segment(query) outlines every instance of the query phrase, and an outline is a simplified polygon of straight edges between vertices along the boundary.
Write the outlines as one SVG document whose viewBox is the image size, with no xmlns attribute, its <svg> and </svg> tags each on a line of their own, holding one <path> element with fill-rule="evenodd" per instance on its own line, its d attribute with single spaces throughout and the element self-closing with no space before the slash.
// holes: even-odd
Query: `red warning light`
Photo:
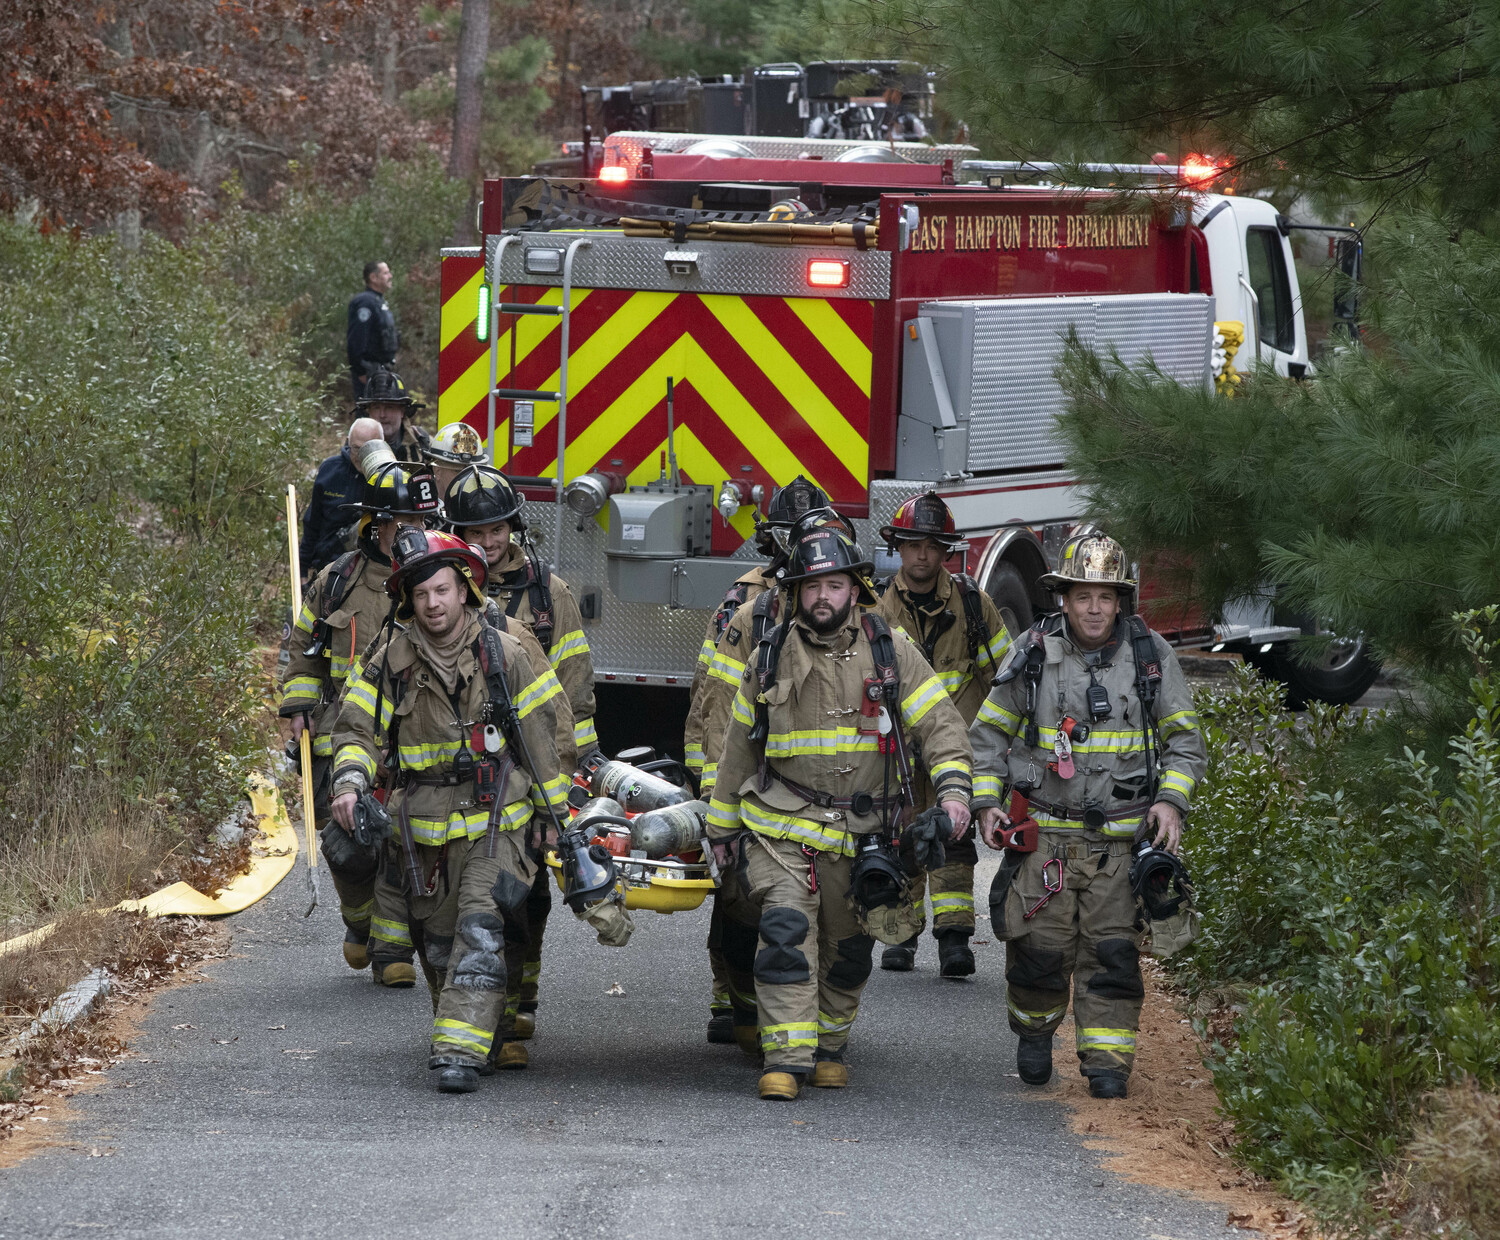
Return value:
<svg viewBox="0 0 1500 1240">
<path fill-rule="evenodd" d="M 1217 178 L 1221 165 L 1216 161 L 1206 156 L 1198 154 L 1189 154 L 1183 161 L 1181 168 L 1181 177 L 1184 182 L 1194 188 L 1206 188 Z"/>
<path fill-rule="evenodd" d="M 813 259 L 808 264 L 808 282 L 812 287 L 825 288 L 839 288 L 846 287 L 849 281 L 849 264 L 847 260 Z"/>
<path fill-rule="evenodd" d="M 599 170 L 598 180 L 605 183 L 617 185 L 626 183 L 631 177 L 628 168 L 618 165 L 610 165 Z"/>
</svg>

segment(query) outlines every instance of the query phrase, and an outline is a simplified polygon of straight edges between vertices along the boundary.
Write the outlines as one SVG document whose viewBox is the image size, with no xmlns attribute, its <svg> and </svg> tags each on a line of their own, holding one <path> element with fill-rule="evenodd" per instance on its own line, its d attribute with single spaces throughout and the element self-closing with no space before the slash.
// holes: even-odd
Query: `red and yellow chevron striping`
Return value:
<svg viewBox="0 0 1500 1240">
<path fill-rule="evenodd" d="M 666 443 L 666 379 L 673 379 L 678 465 L 687 480 L 714 485 L 730 477 L 771 488 L 805 473 L 842 505 L 859 506 L 867 502 L 872 305 L 860 300 L 697 294 L 600 289 L 574 291 L 570 331 L 567 473 L 570 478 L 596 468 L 622 474 L 635 484 L 657 477 Z M 463 418 L 485 434 L 489 355 L 475 332 L 481 260 L 444 257 L 439 419 L 441 425 Z M 498 337 L 497 386 L 553 391 L 559 382 L 560 324 L 554 317 L 503 316 Z M 556 472 L 555 404 L 540 405 L 534 410 L 535 436 L 532 446 L 511 446 L 509 402 L 497 402 L 497 460 L 508 472 L 542 477 Z M 560 304 L 560 289 L 519 286 L 499 290 L 496 300 Z M 736 520 L 737 538 L 724 532 L 726 549 L 751 532 L 750 518 Z"/>
</svg>

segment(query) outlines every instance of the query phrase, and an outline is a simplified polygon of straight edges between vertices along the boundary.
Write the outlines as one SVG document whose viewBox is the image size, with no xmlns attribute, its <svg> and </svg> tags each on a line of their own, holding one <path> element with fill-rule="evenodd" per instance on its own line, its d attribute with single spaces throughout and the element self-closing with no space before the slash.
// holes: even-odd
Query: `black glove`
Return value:
<svg viewBox="0 0 1500 1240">
<path fill-rule="evenodd" d="M 367 848 L 381 844 L 385 840 L 394 836 L 393 824 L 388 812 L 372 792 L 366 791 L 357 799 L 353 812 L 354 831 L 353 836 L 357 844 Z"/>
<path fill-rule="evenodd" d="M 939 806 L 935 806 L 917 817 L 906 833 L 912 844 L 913 856 L 918 866 L 926 872 L 942 867 L 946 858 L 944 842 L 952 836 L 953 823 L 948 814 Z"/>
</svg>

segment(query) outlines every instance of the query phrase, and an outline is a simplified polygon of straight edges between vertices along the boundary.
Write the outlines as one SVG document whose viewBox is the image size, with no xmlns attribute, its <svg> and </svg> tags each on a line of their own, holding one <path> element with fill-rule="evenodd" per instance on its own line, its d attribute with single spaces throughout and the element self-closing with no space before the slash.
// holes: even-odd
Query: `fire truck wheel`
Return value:
<svg viewBox="0 0 1500 1240">
<path fill-rule="evenodd" d="M 1291 647 L 1279 645 L 1264 654 L 1257 653 L 1247 656 L 1247 660 L 1266 674 L 1286 685 L 1289 706 L 1298 710 L 1304 709 L 1311 700 L 1335 705 L 1352 704 L 1364 696 L 1380 673 L 1380 663 L 1370 655 L 1363 638 L 1335 639 L 1324 653 L 1310 663 L 1300 661 Z"/>
<path fill-rule="evenodd" d="M 1030 592 L 1019 570 L 1009 562 L 1000 562 L 991 572 L 986 588 L 1013 638 L 1019 635 L 1032 625 L 1034 618 L 1034 610 Z"/>
</svg>

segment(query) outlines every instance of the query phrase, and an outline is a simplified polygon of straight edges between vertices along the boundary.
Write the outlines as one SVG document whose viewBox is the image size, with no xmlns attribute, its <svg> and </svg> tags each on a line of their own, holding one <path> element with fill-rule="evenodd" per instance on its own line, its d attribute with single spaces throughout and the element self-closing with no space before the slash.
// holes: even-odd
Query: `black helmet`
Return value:
<svg viewBox="0 0 1500 1240">
<path fill-rule="evenodd" d="M 849 574 L 856 582 L 860 605 L 876 606 L 877 600 L 867 578 L 874 568 L 870 561 L 860 559 L 857 545 L 835 529 L 820 527 L 803 533 L 791 547 L 788 567 L 782 585 L 793 588 L 802 582 L 819 576 L 841 573 Z"/>
<path fill-rule="evenodd" d="M 1190 877 L 1185 865 L 1176 855 L 1152 846 L 1148 839 L 1143 838 L 1137 846 L 1128 876 L 1132 889 L 1152 921 L 1164 922 L 1177 915 L 1185 904 L 1192 906 L 1194 894 Z"/>
<path fill-rule="evenodd" d="M 364 393 L 356 399 L 355 405 L 356 409 L 375 404 L 397 404 L 412 407 L 416 403 L 396 373 L 384 367 L 379 367 L 371 374 L 366 383 Z"/>
<path fill-rule="evenodd" d="M 788 545 L 795 545 L 802 535 L 818 529 L 831 529 L 840 533 L 857 547 L 857 537 L 852 523 L 829 506 L 821 506 L 808 510 L 795 520 L 788 535 Z"/>
<path fill-rule="evenodd" d="M 426 466 L 415 467 L 392 460 L 377 466 L 363 488 L 360 499 L 343 506 L 369 514 L 378 521 L 390 520 L 398 516 L 418 517 L 423 519 L 436 518 L 440 509 L 435 480 Z"/>
<path fill-rule="evenodd" d="M 881 528 L 880 535 L 893 550 L 899 541 L 930 538 L 940 546 L 954 551 L 966 541 L 957 531 L 954 517 L 948 505 L 934 490 L 909 498 L 902 504 L 891 523 Z"/>
<path fill-rule="evenodd" d="M 444 499 L 447 521 L 456 528 L 490 525 L 502 521 L 509 522 L 514 532 L 526 530 L 526 523 L 521 515 L 522 499 L 505 475 L 490 465 L 476 465 L 466 466 L 448 486 Z"/>
<path fill-rule="evenodd" d="M 781 549 L 774 532 L 788 529 L 809 510 L 826 507 L 830 500 L 825 492 L 800 474 L 790 482 L 772 492 L 764 519 L 756 513 L 755 545 L 763 554 L 770 555 Z"/>
</svg>

